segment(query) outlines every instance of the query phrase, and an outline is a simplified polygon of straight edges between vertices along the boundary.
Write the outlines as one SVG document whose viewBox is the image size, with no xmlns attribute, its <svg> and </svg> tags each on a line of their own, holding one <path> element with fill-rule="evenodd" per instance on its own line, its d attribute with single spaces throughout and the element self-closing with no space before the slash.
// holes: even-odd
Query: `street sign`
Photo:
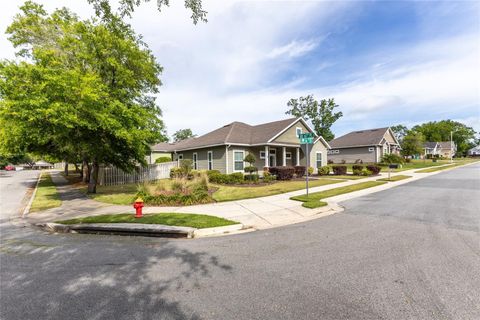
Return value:
<svg viewBox="0 0 480 320">
<path fill-rule="evenodd" d="M 311 144 L 313 143 L 314 135 L 313 133 L 303 133 L 299 135 L 300 143 L 303 144 Z"/>
</svg>

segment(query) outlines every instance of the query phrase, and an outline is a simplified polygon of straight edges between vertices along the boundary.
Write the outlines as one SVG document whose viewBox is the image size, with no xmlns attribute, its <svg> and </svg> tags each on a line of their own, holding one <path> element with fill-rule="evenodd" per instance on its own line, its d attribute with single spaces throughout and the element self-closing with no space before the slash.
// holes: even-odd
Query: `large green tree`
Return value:
<svg viewBox="0 0 480 320">
<path fill-rule="evenodd" d="M 423 150 L 425 139 L 422 133 L 420 132 L 416 132 L 412 130 L 409 130 L 403 138 L 401 144 L 402 151 L 401 149 L 401 151 L 402 155 L 407 156 L 412 156 L 423 153 Z"/>
<path fill-rule="evenodd" d="M 297 99 L 292 99 L 286 104 L 290 108 L 285 114 L 290 114 L 296 117 L 302 117 L 306 120 L 312 122 L 316 134 L 323 137 L 326 141 L 330 141 L 335 137 L 331 130 L 331 126 L 343 115 L 342 111 L 334 112 L 334 109 L 338 107 L 333 98 L 327 100 L 323 99 L 319 102 L 314 99 L 313 95 L 308 95 L 305 97 L 300 97 Z"/>
<path fill-rule="evenodd" d="M 424 136 L 426 141 L 450 141 L 452 132 L 453 140 L 457 147 L 457 154 L 465 155 L 468 149 L 472 146 L 476 133 L 474 129 L 462 123 L 451 120 L 444 120 L 438 121 L 429 122 L 419 125 L 413 127 L 412 130 L 417 132 L 421 132 Z"/>
<path fill-rule="evenodd" d="M 180 129 L 176 131 L 173 135 L 173 138 L 174 142 L 178 142 L 195 136 L 192 132 L 192 130 L 188 128 L 186 129 Z"/>
<path fill-rule="evenodd" d="M 408 133 L 408 129 L 405 125 L 400 124 L 390 127 L 391 129 L 394 133 L 397 139 L 398 139 L 400 143 L 403 139 Z"/>
<path fill-rule="evenodd" d="M 155 103 L 154 94 L 158 92 L 159 78 L 162 69 L 146 45 L 134 32 L 131 27 L 113 14 L 108 21 L 81 20 L 66 8 L 54 11 L 50 16 L 41 6 L 32 2 L 26 2 L 7 30 L 11 42 L 18 50 L 19 61 L 6 60 L 0 61 L 0 150 L 11 153 L 33 152 L 67 160 L 72 159 L 84 161 L 91 168 L 89 192 L 96 192 L 96 187 L 99 164 L 112 164 L 126 170 L 131 170 L 139 163 L 145 163 L 145 157 L 150 151 L 150 145 L 166 139 L 160 109 Z"/>
</svg>

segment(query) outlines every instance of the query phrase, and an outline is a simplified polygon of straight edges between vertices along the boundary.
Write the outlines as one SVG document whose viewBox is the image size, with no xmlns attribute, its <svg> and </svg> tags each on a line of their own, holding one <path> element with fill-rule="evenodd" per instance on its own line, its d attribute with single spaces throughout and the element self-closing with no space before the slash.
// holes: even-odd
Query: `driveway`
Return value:
<svg viewBox="0 0 480 320">
<path fill-rule="evenodd" d="M 12 232 L 3 239 L 0 252 L 1 308 L 0 318 L 7 319 L 353 319 L 480 319 L 480 246 L 479 221 L 480 191 L 479 164 L 453 170 L 343 203 L 347 211 L 323 218 L 293 225 L 226 237 L 180 240 L 83 235 L 51 235 L 38 231 L 22 234 Z"/>
</svg>

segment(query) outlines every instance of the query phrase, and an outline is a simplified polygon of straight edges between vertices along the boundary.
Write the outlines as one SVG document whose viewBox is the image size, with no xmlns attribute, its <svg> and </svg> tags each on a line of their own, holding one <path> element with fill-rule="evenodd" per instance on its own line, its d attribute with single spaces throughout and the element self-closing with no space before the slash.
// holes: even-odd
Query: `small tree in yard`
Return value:
<svg viewBox="0 0 480 320">
<path fill-rule="evenodd" d="M 244 158 L 244 162 L 250 163 L 248 164 L 250 165 L 246 167 L 245 166 L 244 171 L 249 173 L 250 177 L 251 176 L 253 172 L 257 172 L 258 171 L 257 167 L 253 166 L 256 161 L 256 159 L 254 155 L 250 153 Z"/>
<path fill-rule="evenodd" d="M 403 138 L 401 145 L 402 149 L 401 151 L 402 155 L 407 156 L 413 156 L 418 154 L 422 154 L 423 150 L 423 145 L 425 140 L 423 134 L 419 132 L 409 131 L 407 135 Z"/>
</svg>

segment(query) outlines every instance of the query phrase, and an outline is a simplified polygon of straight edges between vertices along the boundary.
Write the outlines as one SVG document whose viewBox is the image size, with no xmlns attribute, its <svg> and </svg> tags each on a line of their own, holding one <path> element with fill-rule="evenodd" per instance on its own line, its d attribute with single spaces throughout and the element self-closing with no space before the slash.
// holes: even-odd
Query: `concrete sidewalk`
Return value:
<svg viewBox="0 0 480 320">
<path fill-rule="evenodd" d="M 206 214 L 220 217 L 236 221 L 244 225 L 258 229 L 263 229 L 296 223 L 332 214 L 344 210 L 336 203 L 344 200 L 383 190 L 441 172 L 425 173 L 413 173 L 419 169 L 405 171 L 391 174 L 392 177 L 399 175 L 409 175 L 411 178 L 374 187 L 326 199 L 328 206 L 315 209 L 303 208 L 301 202 L 290 200 L 292 196 L 304 194 L 305 189 L 266 197 L 208 204 L 177 207 L 144 207 L 144 213 L 176 212 Z M 69 186 L 64 178 L 56 171 L 51 172 L 53 181 L 56 185 L 62 201 L 61 207 L 31 214 L 26 218 L 33 223 L 49 222 L 59 220 L 92 215 L 134 212 L 132 206 L 111 205 L 95 201 L 87 197 L 81 192 Z M 362 182 L 371 181 L 387 177 L 389 173 L 382 173 L 381 175 L 358 180 L 348 180 L 333 184 L 310 188 L 310 193 L 357 184 Z"/>
</svg>

